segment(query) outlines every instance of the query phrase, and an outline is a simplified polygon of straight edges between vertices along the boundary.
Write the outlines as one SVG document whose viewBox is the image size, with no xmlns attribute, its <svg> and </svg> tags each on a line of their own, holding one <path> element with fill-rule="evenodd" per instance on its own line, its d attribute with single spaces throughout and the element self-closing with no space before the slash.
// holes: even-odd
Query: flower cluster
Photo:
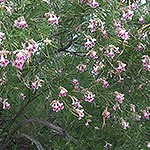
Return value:
<svg viewBox="0 0 150 150">
<path fill-rule="evenodd" d="M 98 58 L 97 52 L 95 50 L 91 50 L 85 55 L 90 55 L 91 58 L 96 59 Z"/>
<path fill-rule="evenodd" d="M 58 25 L 58 22 L 60 17 L 57 17 L 54 13 L 53 11 L 52 13 L 50 12 L 46 13 L 45 14 L 45 15 L 48 19 L 48 24 L 54 25 Z"/>
<path fill-rule="evenodd" d="M 122 117 L 121 120 L 121 124 L 123 128 L 123 129 L 127 130 L 126 129 L 130 128 L 129 123 L 130 122 L 126 122 Z"/>
<path fill-rule="evenodd" d="M 79 81 L 77 79 L 73 79 L 71 82 L 73 85 L 75 90 L 78 90 L 79 88 Z"/>
<path fill-rule="evenodd" d="M 124 94 L 119 93 L 119 92 L 116 91 L 114 92 L 116 96 L 116 101 L 120 103 L 122 103 L 124 99 Z"/>
<path fill-rule="evenodd" d="M 89 91 L 85 91 L 84 94 L 84 100 L 91 103 L 94 99 L 95 95 L 94 93 L 93 95 L 93 93 Z"/>
<path fill-rule="evenodd" d="M 44 83 L 44 80 L 40 79 L 37 75 L 35 79 L 32 83 L 32 89 L 37 89 L 43 85 L 40 83 Z"/>
<path fill-rule="evenodd" d="M 0 32 L 0 43 L 1 41 L 6 39 L 5 34 L 6 33 Z"/>
<path fill-rule="evenodd" d="M 90 37 L 92 36 L 86 36 L 86 40 L 87 40 L 85 44 L 86 49 L 87 48 L 91 48 L 94 47 L 96 40 L 97 39 Z"/>
<path fill-rule="evenodd" d="M 3 51 L 0 51 L 0 66 L 2 67 L 6 67 L 8 65 L 9 61 L 7 58 L 7 55 L 11 53 L 10 52 L 5 50 L 1 50 Z"/>
<path fill-rule="evenodd" d="M 50 103 L 51 107 L 52 105 L 53 111 L 58 112 L 59 112 L 59 111 L 64 109 L 64 107 L 63 103 L 58 100 L 54 100 Z"/>
<path fill-rule="evenodd" d="M 98 84 L 99 83 L 102 83 L 104 88 L 107 88 L 109 85 L 108 80 L 107 82 L 106 78 L 101 78 L 97 79 Z"/>
<path fill-rule="evenodd" d="M 115 55 L 115 53 L 119 53 L 118 54 L 120 53 L 119 49 L 120 48 L 113 45 L 109 45 L 108 49 L 104 52 L 105 55 L 113 59 Z"/>
<path fill-rule="evenodd" d="M 14 26 L 18 28 L 23 29 L 27 27 L 28 27 L 28 25 L 25 20 L 24 16 L 19 17 L 17 20 L 14 21 Z"/>
<path fill-rule="evenodd" d="M 87 68 L 86 65 L 82 64 L 78 64 L 80 65 L 76 66 L 76 68 L 80 73 L 84 72 Z"/>
<path fill-rule="evenodd" d="M 9 109 L 10 109 L 11 106 L 10 105 L 7 101 L 7 99 L 2 99 L 0 96 L 0 101 L 2 104 L 2 106 L 4 110 Z"/>
<path fill-rule="evenodd" d="M 81 3 L 86 2 L 90 7 L 95 8 L 99 6 L 99 3 L 95 0 L 80 0 Z"/>
<path fill-rule="evenodd" d="M 61 85 L 59 89 L 60 89 L 59 97 L 65 97 L 68 91 L 63 87 Z"/>
<path fill-rule="evenodd" d="M 150 71 L 150 57 L 148 55 L 144 55 L 142 58 L 142 64 L 144 69 L 148 71 Z"/>
<path fill-rule="evenodd" d="M 24 66 L 25 61 L 30 57 L 30 54 L 28 53 L 29 52 L 23 49 L 21 50 L 17 50 L 12 53 L 15 55 L 16 59 L 14 59 L 16 60 L 12 59 L 12 66 L 14 66 L 19 69 L 22 70 Z"/>
<path fill-rule="evenodd" d="M 96 62 L 93 67 L 92 73 L 96 75 L 100 69 L 104 68 L 105 66 L 103 63 L 103 61 L 99 62 Z"/>
<path fill-rule="evenodd" d="M 104 26 L 105 22 L 103 22 L 98 18 L 94 18 L 96 19 L 91 19 L 90 18 L 88 27 L 92 33 L 93 32 L 97 29 L 95 28 L 99 28 L 98 29 L 103 31 L 104 30 Z"/>
<path fill-rule="evenodd" d="M 117 72 L 122 73 L 120 72 L 127 70 L 125 69 L 126 65 L 126 64 L 120 61 L 118 61 L 116 62 L 120 65 L 117 67 Z"/>
<path fill-rule="evenodd" d="M 72 107 L 78 115 L 78 118 L 79 120 L 83 118 L 84 116 L 84 110 L 80 103 L 80 102 L 76 97 L 72 96 L 69 97 L 72 99 L 72 105 L 71 103 Z"/>
<path fill-rule="evenodd" d="M 22 44 L 24 50 L 28 51 L 29 53 L 33 53 L 33 54 L 38 50 L 39 44 L 32 39 L 30 40 L 29 40 Z"/>
</svg>

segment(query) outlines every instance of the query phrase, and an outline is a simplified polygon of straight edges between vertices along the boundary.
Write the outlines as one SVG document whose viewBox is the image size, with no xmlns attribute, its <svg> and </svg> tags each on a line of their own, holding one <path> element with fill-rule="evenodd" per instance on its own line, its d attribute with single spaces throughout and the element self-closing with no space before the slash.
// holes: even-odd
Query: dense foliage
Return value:
<svg viewBox="0 0 150 150">
<path fill-rule="evenodd" d="M 9 149 L 37 149 L 41 150 L 46 149 L 55 149 L 99 150 L 103 149 L 128 150 L 144 150 L 150 148 L 149 103 L 150 81 L 149 76 L 150 68 L 149 31 L 150 27 L 149 8 L 149 3 L 144 1 L 90 0 L 20 0 L 14 1 L 0 0 L 0 101 L 0 147 L 2 150 Z"/>
</svg>

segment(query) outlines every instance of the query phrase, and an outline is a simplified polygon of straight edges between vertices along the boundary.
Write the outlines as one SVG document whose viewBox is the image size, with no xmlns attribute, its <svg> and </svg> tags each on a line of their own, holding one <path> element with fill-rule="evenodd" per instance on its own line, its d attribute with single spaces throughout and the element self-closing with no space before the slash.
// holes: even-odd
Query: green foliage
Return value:
<svg viewBox="0 0 150 150">
<path fill-rule="evenodd" d="M 0 40 L 0 65 L 2 60 L 2 50 L 10 51 L 6 58 L 10 61 L 7 67 L 0 66 L 0 128 L 1 126 L 0 146 L 3 149 L 11 149 L 15 150 L 24 148 L 29 149 L 43 149 L 76 150 L 102 150 L 107 142 L 111 144 L 110 149 L 119 150 L 146 150 L 148 142 L 150 142 L 149 125 L 149 119 L 143 119 L 143 110 L 149 111 L 149 91 L 150 84 L 149 75 L 149 71 L 144 69 L 141 62 L 142 56 L 150 54 L 149 47 L 149 16 L 148 12 L 149 7 L 148 3 L 141 5 L 139 2 L 137 8 L 134 13 L 132 20 L 121 21 L 122 14 L 124 9 L 127 9 L 131 2 L 130 0 L 123 3 L 119 1 L 97 1 L 101 6 L 92 9 L 86 2 L 81 3 L 79 0 L 59 0 L 61 1 L 52 0 L 50 5 L 40 0 L 16 0 L 11 4 L 6 1 L 0 5 L 0 32 L 5 33 L 6 39 Z M 38 45 L 38 50 L 34 53 L 28 53 L 30 56 L 26 59 L 22 69 L 13 66 L 12 62 L 17 59 L 15 51 L 24 49 L 23 42 L 26 46 L 32 38 Z M 117 30 L 114 25 L 114 19 L 120 20 L 122 25 L 129 33 L 130 37 L 128 40 L 124 40 L 117 36 Z M 103 29 L 100 27 L 96 27 L 95 32 L 90 32 L 88 20 L 98 18 L 103 22 L 105 22 L 104 27 L 108 34 L 105 38 L 103 34 Z M 84 110 L 84 117 L 80 120 L 78 119 L 79 115 L 71 105 L 73 96 L 79 100 Z M 124 94 L 125 98 L 118 111 L 114 111 L 113 107 L 116 103 L 114 91 Z M 120 53 L 116 53 L 114 58 L 109 57 L 104 53 L 109 49 L 110 45 L 114 45 L 115 47 L 119 47 Z M 53 111 L 51 104 L 54 100 L 58 100 L 64 104 L 64 109 L 59 112 Z M 28 26 L 24 28 L 18 28 L 14 26 L 14 21 L 23 16 Z M 54 25 L 48 22 L 48 18 L 45 14 L 49 12 L 55 14 L 58 19 L 59 23 Z M 89 35 L 97 40 L 94 48 L 86 48 L 85 43 Z M 86 102 L 84 95 L 88 91 L 95 95 L 93 102 Z M 126 64 L 125 71 L 115 73 L 118 66 L 118 60 Z M 100 69 L 97 74 L 93 74 L 93 68 L 100 63 L 101 62 L 106 66 Z M 130 123 L 130 128 L 126 130 L 121 126 L 121 118 Z M 66 97 L 60 97 L 60 86 L 64 87 L 68 91 Z M 76 69 L 79 64 L 86 64 L 86 70 L 81 73 Z M 96 51 L 98 58 L 94 59 L 87 54 L 92 49 Z M 72 83 L 73 78 L 79 80 L 79 90 L 75 89 Z M 103 88 L 103 81 L 97 82 L 98 78 L 109 82 L 109 87 Z M 37 89 L 33 89 L 32 84 L 40 79 L 40 85 Z M 10 110 L 4 109 L 4 102 L 9 102 L 11 106 Z M 108 109 L 111 118 L 107 118 L 103 112 Z M 130 104 L 136 105 L 136 112 L 131 111 Z M 144 50 L 138 51 L 137 45 L 142 44 Z M 7 6 L 12 7 L 12 14 L 8 14 Z M 143 15 L 145 23 L 140 24 L 139 19 Z M 135 118 L 135 114 L 142 116 L 138 122 Z M 29 123 L 24 123 L 24 119 L 28 122 L 32 117 L 34 121 Z M 88 120 L 91 121 L 89 126 L 84 125 Z M 54 128 L 49 127 L 46 123 L 51 123 Z M 20 124 L 25 125 L 15 130 Z M 120 77 L 125 79 L 120 82 Z M 48 38 L 49 43 L 44 42 Z M 35 121 L 34 118 L 40 118 Z M 26 97 L 21 97 L 21 94 Z"/>
</svg>

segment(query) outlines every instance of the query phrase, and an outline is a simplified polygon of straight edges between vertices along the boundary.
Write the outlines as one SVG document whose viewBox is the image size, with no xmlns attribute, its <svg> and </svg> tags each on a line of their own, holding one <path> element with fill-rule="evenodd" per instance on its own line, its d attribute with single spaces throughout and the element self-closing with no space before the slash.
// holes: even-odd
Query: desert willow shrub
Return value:
<svg viewBox="0 0 150 150">
<path fill-rule="evenodd" d="M 149 84 L 150 60 L 148 45 L 149 45 L 149 34 L 148 30 L 150 26 L 149 21 L 147 3 L 143 4 L 138 1 L 128 1 L 72 0 L 60 0 L 50 1 L 46 0 L 26 1 L 6 1 L 4 0 L 0 2 L 0 61 L 0 94 L 1 114 L 3 123 L 2 128 L 3 133 L 11 133 L 12 128 L 21 113 L 29 113 L 25 110 L 40 97 L 43 101 L 42 105 L 47 109 L 51 109 L 59 115 L 64 111 L 64 115 L 73 115 L 72 119 L 78 118 L 79 122 L 84 122 L 86 126 L 90 126 L 94 121 L 95 117 L 92 113 L 92 108 L 98 114 L 97 119 L 102 118 L 99 123 L 103 129 L 115 122 L 113 128 L 120 126 L 123 130 L 133 129 L 129 122 L 149 120 L 148 89 Z M 138 99 L 134 99 L 135 94 L 143 95 Z M 149 140 L 144 142 L 148 144 Z"/>
</svg>

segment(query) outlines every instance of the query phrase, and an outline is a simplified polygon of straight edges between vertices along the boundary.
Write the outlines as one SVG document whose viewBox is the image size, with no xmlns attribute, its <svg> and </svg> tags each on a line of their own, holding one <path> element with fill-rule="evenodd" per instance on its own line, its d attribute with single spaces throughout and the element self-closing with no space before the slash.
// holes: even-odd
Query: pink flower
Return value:
<svg viewBox="0 0 150 150">
<path fill-rule="evenodd" d="M 58 21 L 60 17 L 58 17 L 53 13 L 55 12 L 50 13 L 50 12 L 46 13 L 45 14 L 45 15 L 48 19 L 48 24 L 55 25 L 55 24 L 58 25 Z"/>
<path fill-rule="evenodd" d="M 74 79 L 71 81 L 73 85 L 78 86 L 79 85 L 79 81 L 76 79 Z"/>
<path fill-rule="evenodd" d="M 78 87 L 79 83 L 77 79 L 74 79 L 71 81 L 73 85 L 75 90 L 78 90 L 80 88 Z"/>
<path fill-rule="evenodd" d="M 59 100 L 54 100 L 50 103 L 51 107 L 52 105 L 53 111 L 58 112 L 59 112 L 59 111 L 64 109 L 64 107 L 63 103 L 60 103 Z"/>
<path fill-rule="evenodd" d="M 141 117 L 140 115 L 136 114 L 135 116 L 135 120 L 138 121 L 140 121 Z"/>
<path fill-rule="evenodd" d="M 124 99 L 124 94 L 119 93 L 116 91 L 115 90 L 116 100 L 117 101 L 120 103 L 122 103 Z"/>
<path fill-rule="evenodd" d="M 150 71 L 150 57 L 148 55 L 144 55 L 143 57 L 142 55 L 142 64 L 144 69 L 148 71 Z"/>
<path fill-rule="evenodd" d="M 40 83 L 44 83 L 44 80 L 40 79 L 37 75 L 36 78 L 34 82 L 32 82 L 32 89 L 39 89 L 37 88 L 42 87 L 42 84 Z"/>
<path fill-rule="evenodd" d="M 29 55 L 28 51 L 24 50 L 17 50 L 13 52 L 14 56 L 15 54 L 16 60 L 12 59 L 12 66 L 14 66 L 19 69 L 22 70 L 24 66 L 25 60 L 29 58 L 30 57 L 30 53 Z"/>
<path fill-rule="evenodd" d="M 20 93 L 18 97 L 18 98 L 23 100 L 27 97 L 23 94 L 25 93 Z"/>
<path fill-rule="evenodd" d="M 103 111 L 103 116 L 107 119 L 111 118 L 110 117 L 110 112 L 106 111 L 104 113 Z"/>
<path fill-rule="evenodd" d="M 7 99 L 4 99 L 3 102 L 3 108 L 4 110 L 9 109 L 10 109 L 11 106 L 10 105 L 7 101 Z"/>
<path fill-rule="evenodd" d="M 59 97 L 62 97 L 66 96 L 67 92 L 68 92 L 64 87 L 60 86 L 59 90 L 60 88 L 60 92 Z"/>
<path fill-rule="evenodd" d="M 122 117 L 121 119 L 121 124 L 123 128 L 123 129 L 127 130 L 126 129 L 130 128 L 128 121 L 127 123 Z"/>
<path fill-rule="evenodd" d="M 86 37 L 87 40 L 85 44 L 85 47 L 90 48 L 94 47 L 96 40 L 97 39 L 92 38 L 89 36 Z"/>
<path fill-rule="evenodd" d="M 73 96 L 69 96 L 72 100 L 72 104 L 71 105 L 74 109 L 77 108 L 82 108 L 82 107 L 79 100 L 75 97 Z"/>
<path fill-rule="evenodd" d="M 88 119 L 85 124 L 86 127 L 89 127 L 91 125 L 89 123 L 93 122 L 91 121 L 93 120 Z"/>
<path fill-rule="evenodd" d="M 121 26 L 121 21 L 119 20 L 114 19 L 114 26 L 117 28 L 121 28 L 122 24 Z"/>
<path fill-rule="evenodd" d="M 113 110 L 115 111 L 120 110 L 120 105 L 121 104 L 117 103 L 113 106 Z"/>
<path fill-rule="evenodd" d="M 94 0 L 91 0 L 88 2 L 87 3 L 90 7 L 95 8 L 99 6 L 99 3 Z"/>
<path fill-rule="evenodd" d="M 82 109 L 76 108 L 75 110 L 78 115 L 78 119 L 81 120 L 84 116 L 84 109 Z"/>
<path fill-rule="evenodd" d="M 139 19 L 139 23 L 141 24 L 145 24 L 143 23 L 145 22 L 143 17 L 141 16 Z"/>
<path fill-rule="evenodd" d="M 117 72 L 118 72 L 122 73 L 120 72 L 125 71 L 126 64 L 120 61 L 117 61 L 119 65 L 117 68 Z"/>
<path fill-rule="evenodd" d="M 91 50 L 85 55 L 89 55 L 90 53 L 90 57 L 94 58 L 92 59 L 97 59 L 98 58 L 97 53 L 96 51 L 92 50 Z"/>
<path fill-rule="evenodd" d="M 82 64 L 78 64 L 80 65 L 76 66 L 77 70 L 81 73 L 85 71 L 87 69 L 86 65 Z"/>
<path fill-rule="evenodd" d="M 129 20 L 132 20 L 133 14 L 134 16 L 134 11 L 128 10 L 127 16 Z"/>
<path fill-rule="evenodd" d="M 130 36 L 129 35 L 129 31 L 128 33 L 125 29 L 121 28 L 117 28 L 117 33 L 118 37 L 122 38 L 125 42 L 126 41 L 128 40 Z"/>
<path fill-rule="evenodd" d="M 147 145 L 147 146 L 150 150 L 150 141 Z"/>
<path fill-rule="evenodd" d="M 6 33 L 0 32 L 0 41 L 3 40 L 5 40 L 6 39 L 5 34 Z"/>
<path fill-rule="evenodd" d="M 91 93 L 93 92 L 87 91 L 86 91 L 84 95 L 85 102 L 86 101 L 91 103 L 94 99 L 95 95 L 96 94 Z"/>
<path fill-rule="evenodd" d="M 29 53 L 33 53 L 33 54 L 37 51 L 39 44 L 38 44 L 32 39 L 27 41 L 25 41 L 27 42 L 22 44 L 24 50 L 28 51 Z"/>
<path fill-rule="evenodd" d="M 145 119 L 148 119 L 149 120 L 150 113 L 149 110 L 143 110 L 143 116 L 144 114 L 143 118 Z"/>
<path fill-rule="evenodd" d="M 94 70 L 93 68 L 92 73 L 96 75 L 100 69 L 104 68 L 105 66 L 103 63 L 103 61 L 99 62 L 97 62 L 94 66 Z"/>
<path fill-rule="evenodd" d="M 0 0 L 0 4 L 3 4 L 5 1 L 6 0 Z"/>
<path fill-rule="evenodd" d="M 10 52 L 5 50 L 1 50 L 3 51 L 0 51 L 0 65 L 1 67 L 5 67 L 9 64 L 9 60 L 7 59 L 7 55 L 11 53 Z"/>
<path fill-rule="evenodd" d="M 23 16 L 19 17 L 16 21 L 15 19 L 14 24 L 15 27 L 23 29 L 27 27 L 28 26 Z"/>
<path fill-rule="evenodd" d="M 137 6 L 137 4 L 136 3 L 132 3 L 129 7 L 130 8 L 133 10 L 136 10 Z"/>
<path fill-rule="evenodd" d="M 109 86 L 108 80 L 107 82 L 106 79 L 103 83 L 103 87 L 106 88 Z"/>
<path fill-rule="evenodd" d="M 132 104 L 130 104 L 130 111 L 132 112 L 136 112 L 135 109 L 136 106 Z"/>
</svg>

